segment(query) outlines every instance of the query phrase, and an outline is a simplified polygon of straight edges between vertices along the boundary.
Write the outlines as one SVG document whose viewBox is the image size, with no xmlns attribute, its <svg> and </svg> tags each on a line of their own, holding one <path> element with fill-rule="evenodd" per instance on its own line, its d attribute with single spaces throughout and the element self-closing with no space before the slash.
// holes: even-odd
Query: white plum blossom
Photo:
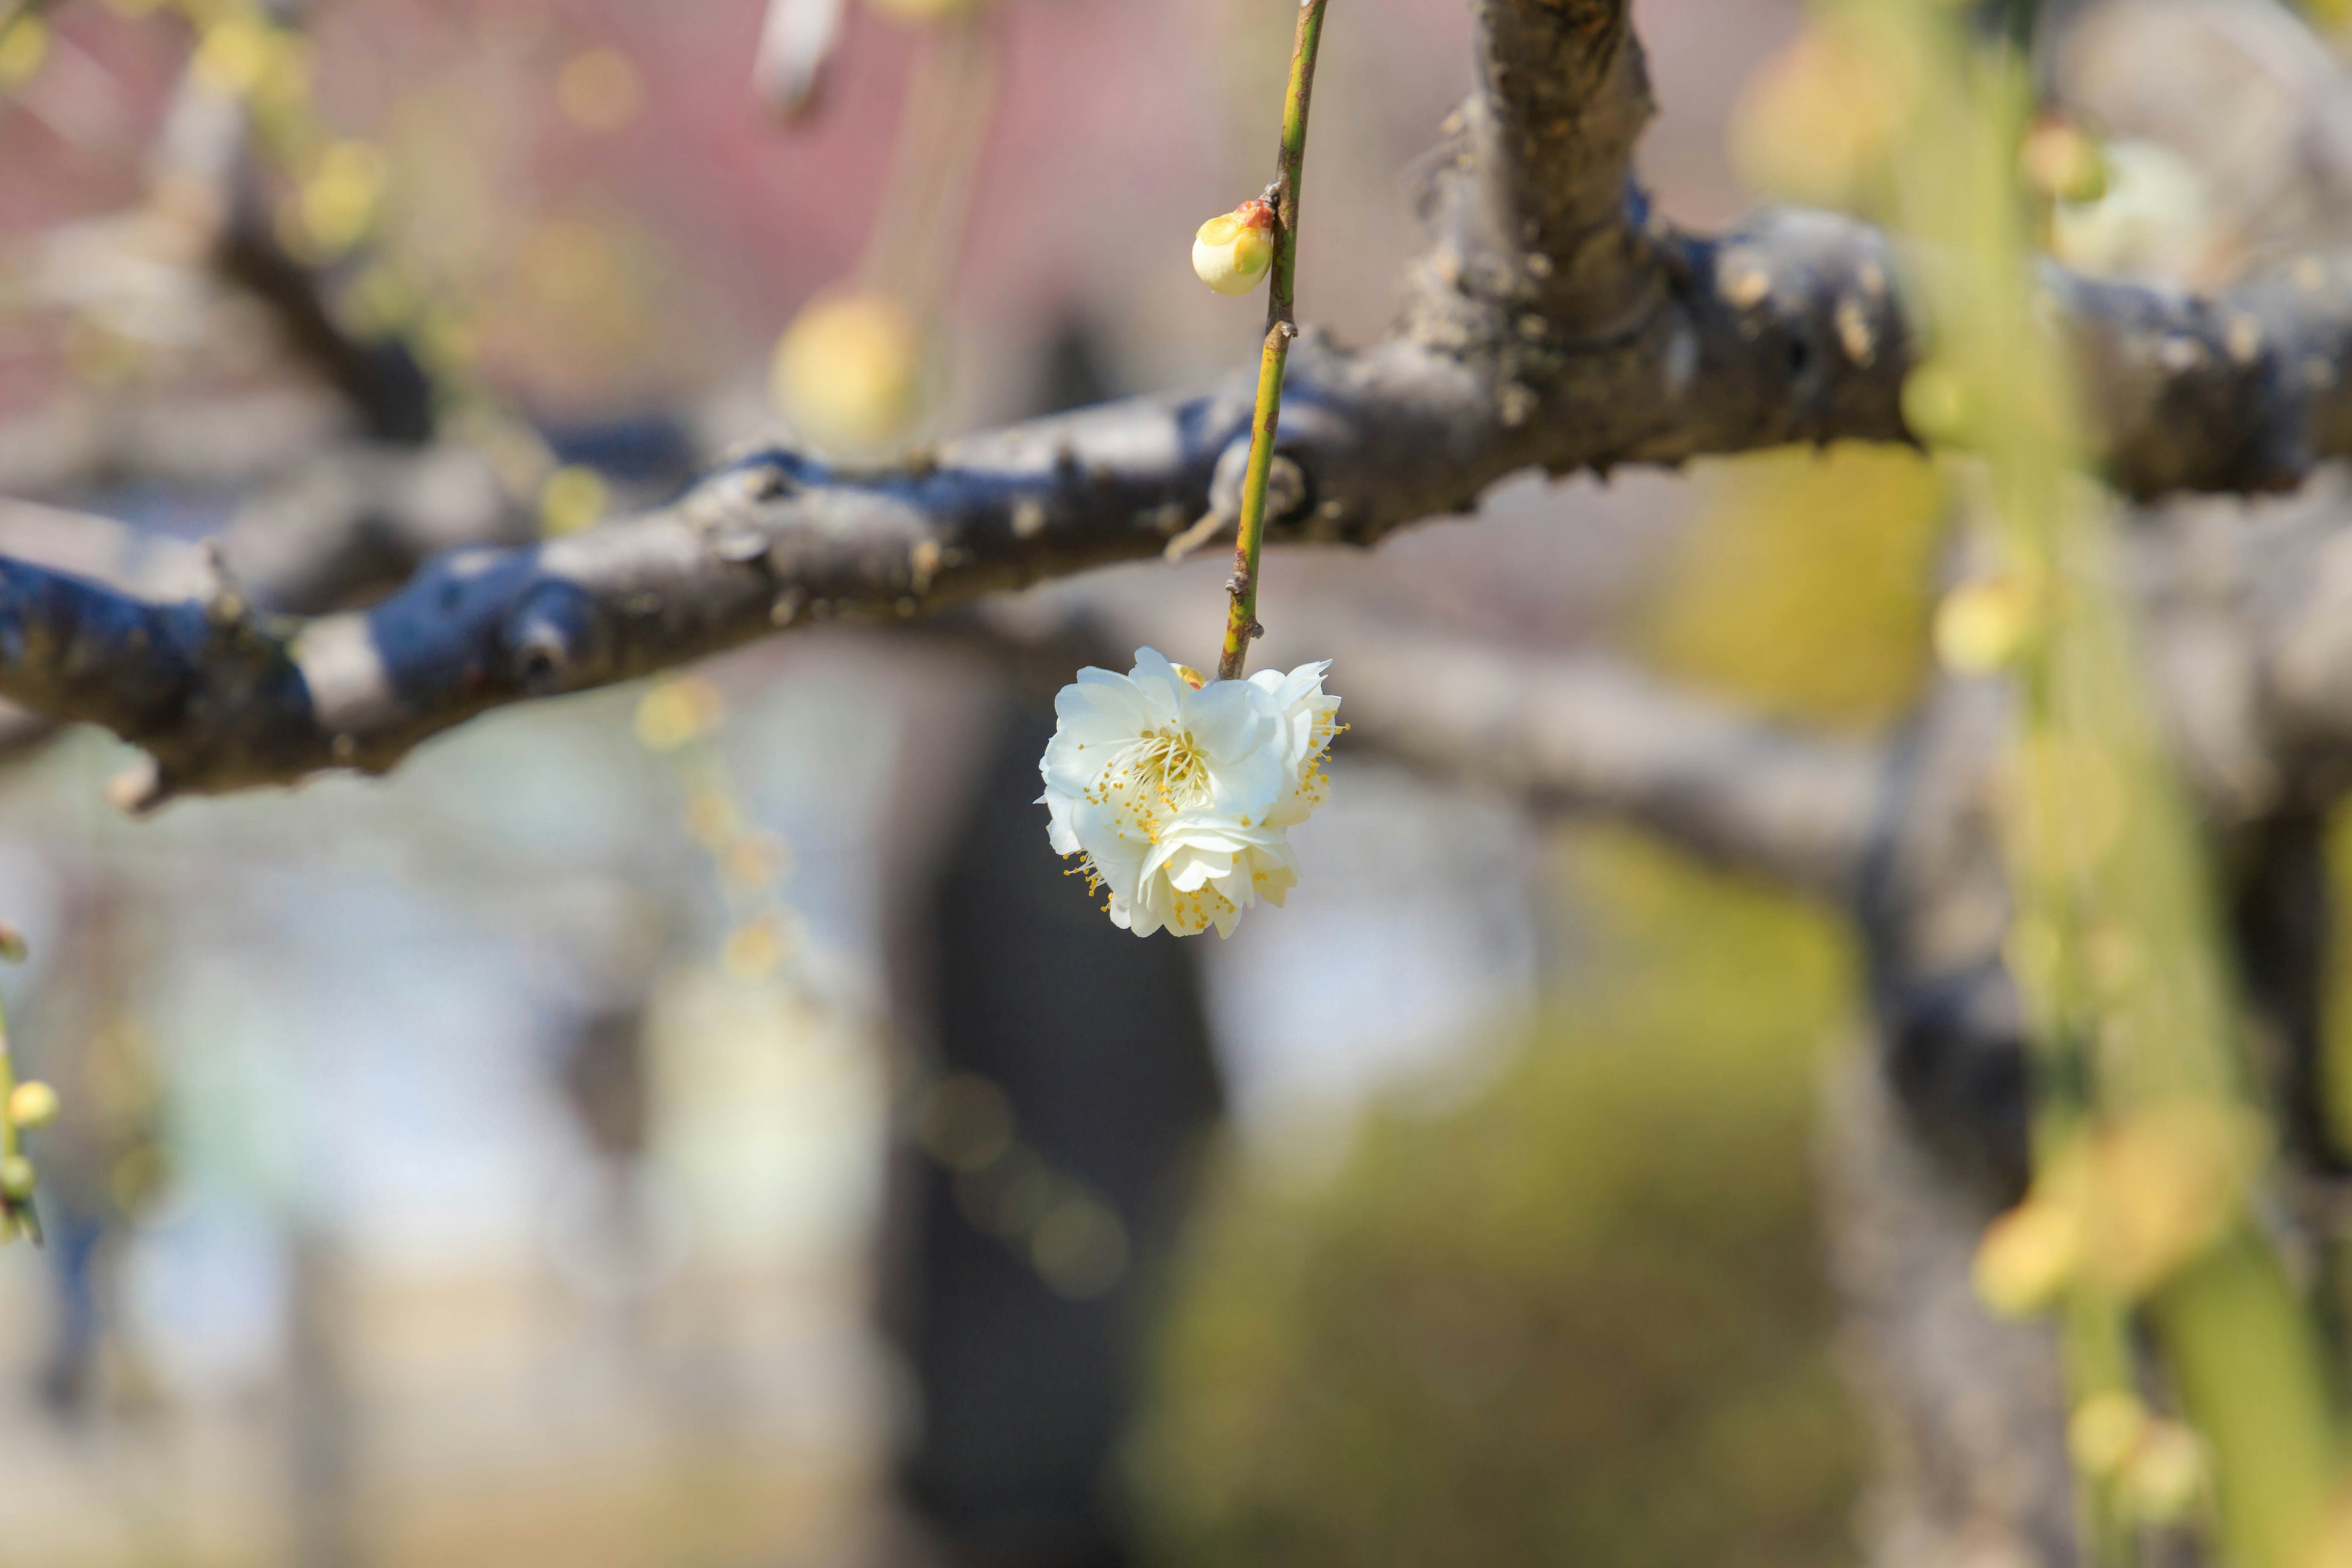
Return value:
<svg viewBox="0 0 2352 1568">
<path fill-rule="evenodd" d="M 1141 648 L 1129 675 L 1089 667 L 1056 696 L 1057 728 L 1041 763 L 1053 849 L 1079 857 L 1091 890 L 1104 890 L 1111 921 L 1141 936 L 1164 928 L 1193 935 L 1212 926 L 1226 936 L 1259 897 L 1278 907 L 1298 876 L 1286 830 L 1308 816 L 1328 792 L 1324 757 L 1336 732 L 1339 700 L 1321 690 L 1328 660 L 1231 681 L 1208 681 L 1150 648 Z"/>
</svg>

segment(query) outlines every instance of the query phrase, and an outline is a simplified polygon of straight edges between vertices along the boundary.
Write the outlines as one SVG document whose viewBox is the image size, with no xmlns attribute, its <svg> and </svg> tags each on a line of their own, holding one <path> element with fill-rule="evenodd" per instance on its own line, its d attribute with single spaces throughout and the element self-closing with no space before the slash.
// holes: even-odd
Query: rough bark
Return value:
<svg viewBox="0 0 2352 1568">
<path fill-rule="evenodd" d="M 102 723 L 151 751 L 156 766 L 131 803 L 293 780 L 325 767 L 388 768 L 422 741 L 496 705 L 631 679 L 812 620 L 898 618 L 1160 549 L 1197 516 L 1229 506 L 1245 442 L 1250 388 L 1241 376 L 1205 395 L 1122 402 L 950 441 L 883 470 L 851 471 L 784 449 L 756 452 L 722 467 L 670 506 L 570 539 L 439 557 L 373 607 L 300 620 L 259 615 L 234 595 L 173 601 L 100 587 L 23 559 L 0 559 L 0 692 L 46 715 Z M 1370 544 L 1412 521 L 1472 510 L 1486 485 L 1529 467 L 1559 473 L 1835 438 L 1906 441 L 1899 391 L 1915 352 L 1886 241 L 1865 225 L 1819 214 L 1771 213 L 1722 237 L 1687 236 L 1651 215 L 1626 162 L 1650 105 L 1646 79 L 1622 3 L 1491 0 L 1481 7 L 1480 78 L 1431 195 L 1436 239 L 1397 331 L 1355 353 L 1309 336 L 1294 354 L 1280 440 L 1287 507 L 1271 523 L 1276 539 Z M 2129 491 L 2281 489 L 2352 444 L 2352 283 L 2340 267 L 2312 259 L 2221 300 L 2053 276 L 2053 301 L 2080 336 L 2098 387 L 2101 452 Z"/>
</svg>

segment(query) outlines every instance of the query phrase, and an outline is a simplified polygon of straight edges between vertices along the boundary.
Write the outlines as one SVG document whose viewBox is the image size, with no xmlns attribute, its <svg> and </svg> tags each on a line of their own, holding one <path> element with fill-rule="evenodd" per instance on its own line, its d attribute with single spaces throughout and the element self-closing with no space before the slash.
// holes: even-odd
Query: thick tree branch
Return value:
<svg viewBox="0 0 2352 1568">
<path fill-rule="evenodd" d="M 104 591 L 26 562 L 0 561 L 0 692 L 54 716 L 104 723 L 153 752 L 158 775 L 142 800 L 289 780 L 327 766 L 386 769 L 422 740 L 498 704 L 633 678 L 812 619 L 904 617 L 1038 580 L 1152 553 L 1203 510 L 1231 509 L 1247 442 L 1251 385 L 1242 377 L 1202 397 L 1138 399 L 955 440 L 887 471 L 843 472 L 787 451 L 761 452 L 722 468 L 671 507 L 559 542 L 446 556 L 373 609 L 298 622 Z M 1622 6 L 1600 0 L 1489 0 L 1481 9 L 1483 89 L 1465 110 L 1461 153 L 1439 179 L 1439 243 L 1400 331 L 1367 351 L 1347 353 L 1309 334 L 1294 353 L 1281 424 L 1274 539 L 1371 543 L 1415 520 L 1470 510 L 1486 486 L 1528 467 L 1560 473 L 1828 439 L 1906 440 L 1899 394 L 1914 353 L 1886 242 L 1867 226 L 1819 214 L 1773 213 L 1721 239 L 1689 237 L 1645 216 L 1624 162 L 1649 100 Z M 2052 301 L 2092 363 L 2102 451 L 2128 490 L 2283 489 L 2352 444 L 2352 278 L 2308 262 L 2220 301 L 2053 277 Z"/>
</svg>

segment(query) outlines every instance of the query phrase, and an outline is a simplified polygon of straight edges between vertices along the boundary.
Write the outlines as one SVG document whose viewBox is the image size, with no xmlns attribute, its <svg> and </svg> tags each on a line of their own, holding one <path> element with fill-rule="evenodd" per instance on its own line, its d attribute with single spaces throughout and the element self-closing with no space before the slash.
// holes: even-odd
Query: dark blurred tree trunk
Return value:
<svg viewBox="0 0 2352 1568">
<path fill-rule="evenodd" d="M 928 938 L 932 1071 L 972 1075 L 999 1086 L 1012 1108 L 1015 1144 L 1114 1212 L 1128 1241 L 1126 1264 L 1107 1289 L 1081 1300 L 1051 1288 L 1013 1226 L 976 1224 L 973 1180 L 908 1152 L 901 1161 L 885 1318 L 919 1394 L 920 1417 L 899 1473 L 905 1498 L 950 1562 L 993 1567 L 1111 1568 L 1135 1556 L 1113 1474 L 1117 1451 L 1134 1404 L 1141 1330 L 1184 1210 L 1191 1167 L 1221 1103 L 1191 952 L 1173 938 L 1139 939 L 1113 927 L 1046 847 L 1036 763 L 1054 726 L 1050 708 L 1029 698 L 1009 704 L 934 886 Z"/>
</svg>

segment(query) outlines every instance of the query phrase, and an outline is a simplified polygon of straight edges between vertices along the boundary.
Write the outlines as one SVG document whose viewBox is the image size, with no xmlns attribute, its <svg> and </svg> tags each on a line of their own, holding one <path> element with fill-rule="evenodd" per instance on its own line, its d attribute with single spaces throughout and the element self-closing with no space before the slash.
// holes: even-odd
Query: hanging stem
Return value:
<svg viewBox="0 0 2352 1568">
<path fill-rule="evenodd" d="M 1297 331 L 1293 315 L 1297 221 L 1313 73 L 1327 0 L 1301 0 L 1286 98 L 1277 174 L 1267 195 L 1276 211 L 1274 258 L 1270 269 L 1267 321 L 1239 513 L 1234 573 L 1228 584 L 1231 603 L 1217 675 L 1219 679 L 1236 679 L 1243 674 L 1249 641 L 1263 632 L 1255 617 L 1257 584 L 1266 500 L 1287 351 Z"/>
</svg>

